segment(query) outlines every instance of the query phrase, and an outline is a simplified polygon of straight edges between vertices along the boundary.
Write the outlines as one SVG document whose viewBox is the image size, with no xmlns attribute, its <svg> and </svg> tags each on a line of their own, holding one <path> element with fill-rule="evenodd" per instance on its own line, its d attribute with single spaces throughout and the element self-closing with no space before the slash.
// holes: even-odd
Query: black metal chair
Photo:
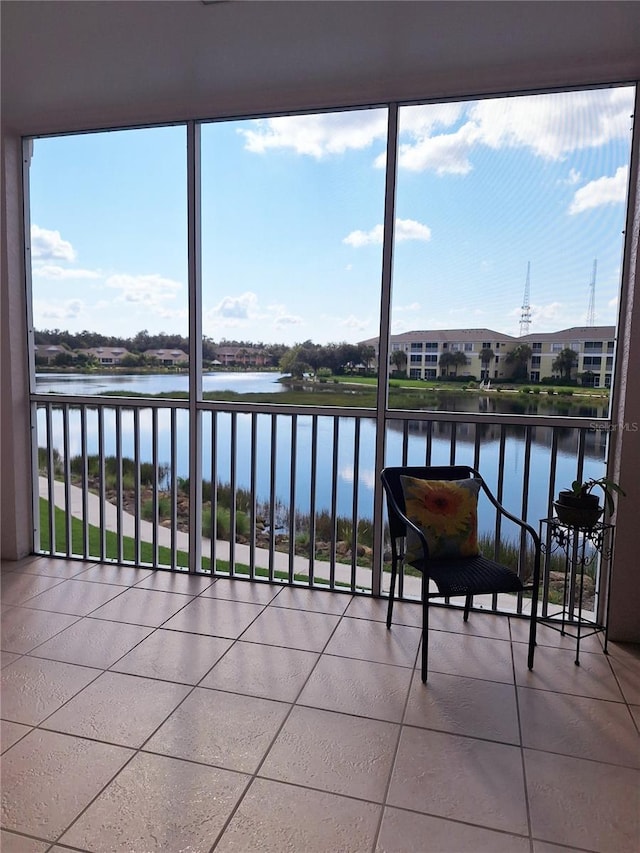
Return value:
<svg viewBox="0 0 640 853">
<path fill-rule="evenodd" d="M 380 473 L 386 496 L 392 553 L 392 565 L 386 628 L 391 628 L 395 587 L 399 566 L 405 563 L 407 533 L 412 530 L 418 536 L 423 556 L 410 564 L 422 573 L 422 605 L 423 609 L 421 678 L 424 683 L 427 679 L 429 610 L 429 600 L 434 597 L 465 596 L 464 621 L 468 620 L 474 594 L 520 593 L 531 590 L 531 605 L 528 656 L 528 668 L 533 669 L 536 632 L 536 619 L 541 559 L 540 539 L 534 528 L 505 509 L 490 491 L 480 474 L 471 467 L 459 465 L 455 466 L 405 467 L 387 467 Z M 466 557 L 430 557 L 427 540 L 421 529 L 407 517 L 402 476 L 429 481 L 475 479 L 479 484 L 479 491 L 486 495 L 499 514 L 519 526 L 521 530 L 521 541 L 530 537 L 533 545 L 533 569 L 529 583 L 525 584 L 517 571 L 482 555 Z M 430 591 L 430 581 L 434 582 L 438 592 Z"/>
</svg>

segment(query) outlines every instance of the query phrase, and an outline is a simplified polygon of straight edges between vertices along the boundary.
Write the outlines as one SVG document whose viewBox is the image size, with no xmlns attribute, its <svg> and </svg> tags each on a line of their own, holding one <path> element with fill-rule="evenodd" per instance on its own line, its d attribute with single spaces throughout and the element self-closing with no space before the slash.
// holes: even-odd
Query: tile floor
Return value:
<svg viewBox="0 0 640 853">
<path fill-rule="evenodd" d="M 558 853 L 562 850 L 635 853 L 640 849 L 640 648 L 612 644 L 606 657 L 596 635 L 583 642 L 580 668 L 574 665 L 573 642 L 541 626 L 534 672 L 526 668 L 526 623 L 476 612 L 465 627 L 459 612 L 438 608 L 433 611 L 428 686 L 422 685 L 417 669 L 420 610 L 415 604 L 397 603 L 392 631 L 384 626 L 385 602 L 364 597 L 42 558 L 2 565 L 2 852 L 9 853 L 80 851 L 141 853 L 191 851 L 291 853 Z"/>
</svg>

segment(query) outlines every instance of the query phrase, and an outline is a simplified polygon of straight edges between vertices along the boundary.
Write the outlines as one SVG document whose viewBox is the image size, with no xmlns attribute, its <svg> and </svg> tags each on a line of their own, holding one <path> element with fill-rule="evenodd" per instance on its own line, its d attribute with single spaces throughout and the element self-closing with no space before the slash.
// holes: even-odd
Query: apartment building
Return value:
<svg viewBox="0 0 640 853">
<path fill-rule="evenodd" d="M 531 334 L 519 338 L 517 342 L 526 342 L 531 347 L 532 353 L 529 363 L 530 380 L 535 383 L 547 376 L 558 375 L 553 369 L 553 363 L 564 349 L 569 349 L 576 353 L 576 365 L 571 374 L 581 377 L 581 384 L 593 387 L 611 387 L 614 362 L 615 330 L 614 326 L 589 326 L 585 327 L 573 327 L 555 332 Z"/>
<path fill-rule="evenodd" d="M 540 382 L 543 378 L 561 375 L 553 366 L 560 352 L 568 348 L 577 354 L 571 376 L 592 387 L 611 387 L 616 329 L 612 326 L 589 327 L 573 327 L 553 332 L 531 334 L 520 337 L 511 336 L 487 328 L 467 329 L 411 331 L 391 336 L 389 353 L 391 364 L 395 363 L 398 350 L 406 355 L 406 373 L 409 378 L 427 380 L 456 375 L 485 381 L 510 379 L 516 366 L 506 358 L 517 347 L 526 343 L 532 351 L 526 365 L 530 382 Z M 460 357 L 457 363 L 446 355 L 458 353 L 465 355 L 466 365 Z M 378 337 L 361 342 L 374 347 L 378 353 Z"/>
</svg>

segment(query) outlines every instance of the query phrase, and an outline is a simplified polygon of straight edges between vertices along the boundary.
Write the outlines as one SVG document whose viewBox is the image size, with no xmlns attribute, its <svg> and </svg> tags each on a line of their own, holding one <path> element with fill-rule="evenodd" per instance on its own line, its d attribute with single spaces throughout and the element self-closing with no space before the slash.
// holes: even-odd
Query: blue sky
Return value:
<svg viewBox="0 0 640 853">
<path fill-rule="evenodd" d="M 518 336 L 525 281 L 530 263 L 531 334 L 586 323 L 594 262 L 596 258 L 595 323 L 616 323 L 634 90 L 621 88 L 401 108 L 391 331 L 483 327 Z M 379 326 L 387 112 L 382 108 L 337 113 L 211 123 L 202 126 L 203 332 L 216 341 L 236 339 L 289 344 L 304 340 L 353 342 L 377 335 Z M 34 321 L 36 328 L 84 329 L 129 337 L 142 329 L 187 334 L 186 130 L 180 126 L 36 139 L 30 174 Z"/>
</svg>

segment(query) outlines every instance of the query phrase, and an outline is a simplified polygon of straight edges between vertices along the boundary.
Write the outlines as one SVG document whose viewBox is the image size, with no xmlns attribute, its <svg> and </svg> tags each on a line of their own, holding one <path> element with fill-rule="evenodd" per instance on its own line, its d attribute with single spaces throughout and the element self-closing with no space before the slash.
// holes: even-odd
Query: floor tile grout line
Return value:
<svg viewBox="0 0 640 853">
<path fill-rule="evenodd" d="M 371 853 L 375 853 L 377 849 L 385 813 L 388 806 L 388 798 L 397 761 L 401 741 L 405 726 L 405 722 L 408 704 L 409 703 L 414 682 L 418 675 L 417 668 L 422 642 L 424 642 L 424 636 L 422 636 L 417 645 L 412 672 L 408 685 L 397 735 L 392 759 L 390 763 L 390 767 L 383 794 L 383 800 L 372 844 Z"/>
<path fill-rule="evenodd" d="M 511 657 L 513 676 L 513 686 L 518 727 L 519 742 L 518 746 L 519 750 L 522 775 L 525 808 L 527 823 L 530 853 L 534 853 L 533 832 L 533 826 L 525 757 L 522 719 L 519 696 L 514 646 L 512 640 L 511 645 Z M 511 624 L 509 620 L 509 632 L 511 637 Z"/>
<path fill-rule="evenodd" d="M 252 774 L 251 779 L 221 828 L 209 852 L 214 853 L 215 849 L 227 830 L 245 798 L 257 778 L 264 778 L 259 776 L 260 771 L 273 747 L 296 707 L 304 707 L 298 705 L 298 701 L 310 679 L 315 671 L 335 633 L 345 617 L 345 613 L 349 605 L 347 605 L 329 635 L 322 649 L 318 652 L 316 661 L 298 691 L 294 700 L 290 705 L 290 709 L 280 724 Z"/>
<path fill-rule="evenodd" d="M 167 721 L 171 715 L 175 713 L 179 707 L 181 707 L 188 697 L 192 695 L 196 688 L 195 684 L 185 695 L 179 703 L 174 707 L 171 710 L 146 738 L 140 746 L 136 748 L 132 747 L 122 747 L 121 745 L 115 744 L 113 745 L 132 750 L 132 754 L 130 757 L 108 781 L 83 809 L 78 813 L 72 821 L 57 838 L 55 843 L 67 833 L 72 827 L 87 811 L 105 791 L 122 771 L 131 764 L 131 763 L 140 753 L 145 752 L 144 747 L 157 732 Z M 156 631 L 163 626 L 164 622 L 161 625 L 155 626 Z M 175 756 L 163 756 L 170 758 L 178 758 Z M 66 733 L 69 736 L 78 737 L 78 735 L 70 735 Z M 106 743 L 103 741 L 96 741 L 100 743 Z M 185 608 L 180 608 L 179 612 Z M 170 618 L 177 614 L 172 614 Z M 104 669 L 101 674 L 105 672 Z M 110 621 L 114 620 L 106 620 Z"/>
</svg>

